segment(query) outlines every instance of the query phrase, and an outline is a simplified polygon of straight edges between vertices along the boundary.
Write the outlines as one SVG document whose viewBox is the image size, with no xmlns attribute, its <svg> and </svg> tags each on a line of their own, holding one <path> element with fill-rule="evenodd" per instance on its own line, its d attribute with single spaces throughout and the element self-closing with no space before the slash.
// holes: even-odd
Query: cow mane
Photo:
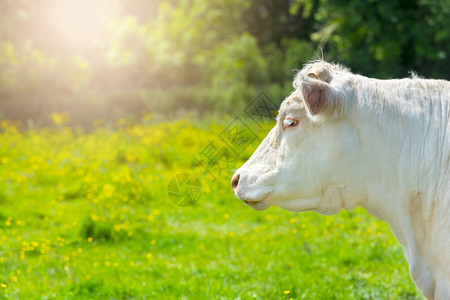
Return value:
<svg viewBox="0 0 450 300">
<path fill-rule="evenodd" d="M 355 95 L 348 95 L 348 90 L 336 91 L 345 99 L 341 99 L 346 102 L 358 101 L 359 104 L 368 108 L 377 114 L 383 114 L 390 113 L 414 115 L 418 113 L 428 113 L 428 116 L 424 114 L 423 117 L 432 118 L 432 114 L 437 113 L 437 109 L 441 109 L 441 113 L 449 115 L 450 104 L 448 98 L 444 97 L 450 95 L 450 82 L 443 80 L 425 79 L 413 71 L 410 71 L 410 77 L 401 79 L 390 79 L 384 80 L 371 78 L 352 73 L 350 69 L 342 65 L 334 63 L 329 63 L 323 60 L 313 60 L 304 65 L 301 71 L 297 73 L 294 79 L 294 88 L 301 78 L 301 73 L 306 74 L 312 69 L 317 68 L 323 69 L 331 75 L 330 81 L 332 85 L 336 81 L 349 80 L 354 89 Z M 352 103 L 344 103 L 344 106 L 352 106 Z"/>
<path fill-rule="evenodd" d="M 318 68 L 322 69 L 331 74 L 330 83 L 332 86 L 337 87 L 336 92 L 344 103 L 341 103 L 344 108 L 342 111 L 351 111 L 356 105 L 360 108 L 366 108 L 380 117 L 392 117 L 392 115 L 401 115 L 409 118 L 414 117 L 422 118 L 425 121 L 430 121 L 437 118 L 441 121 L 448 120 L 450 113 L 450 82 L 444 80 L 424 79 L 411 70 L 409 78 L 384 80 L 371 78 L 352 73 L 349 68 L 339 64 L 329 63 L 322 60 L 308 62 L 296 76 L 294 82 L 296 85 L 301 77 L 300 73 L 307 74 L 311 69 Z M 339 87 L 348 87 L 348 82 L 353 88 L 352 90 L 344 89 Z M 339 82 L 346 82 L 340 86 Z"/>
<path fill-rule="evenodd" d="M 349 118 L 373 119 L 379 132 L 383 134 L 389 140 L 397 140 L 401 142 L 400 152 L 395 154 L 404 157 L 414 157 L 416 161 L 410 161 L 404 171 L 416 182 L 416 186 L 420 187 L 424 190 L 434 190 L 433 194 L 437 196 L 437 190 L 445 191 L 448 187 L 448 182 L 442 182 L 448 180 L 450 157 L 450 145 L 449 141 L 450 127 L 450 82 L 443 80 L 424 79 L 419 77 L 383 80 L 370 78 L 353 74 L 347 75 L 353 84 L 353 95 L 349 95 L 344 104 Z M 431 181 L 425 178 L 431 178 L 436 179 Z"/>
</svg>

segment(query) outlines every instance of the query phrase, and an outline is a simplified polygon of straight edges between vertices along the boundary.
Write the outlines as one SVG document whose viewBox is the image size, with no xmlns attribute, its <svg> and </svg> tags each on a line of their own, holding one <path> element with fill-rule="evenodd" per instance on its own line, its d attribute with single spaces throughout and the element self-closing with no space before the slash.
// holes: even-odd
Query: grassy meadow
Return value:
<svg viewBox="0 0 450 300">
<path fill-rule="evenodd" d="M 11 122 L 1 120 L 0 139 L 0 299 L 423 299 L 411 280 L 401 246 L 395 239 L 386 224 L 370 216 L 362 209 L 343 211 L 336 216 L 322 216 L 315 213 L 292 213 L 273 207 L 262 213 L 247 207 L 235 198 L 229 186 L 230 176 L 256 148 L 264 135 L 264 130 L 256 131 L 257 135 L 250 145 L 226 161 L 227 165 L 215 165 L 215 170 L 208 173 L 199 161 L 209 143 L 227 149 L 220 136 L 232 119 L 195 121 L 187 119 L 167 122 L 157 121 L 150 114 L 137 122 L 121 119 L 115 125 L 105 126 L 99 124 L 90 131 L 66 126 L 68 115 L 54 114 L 53 126 L 39 129 L 23 129 Z M 168 186 L 171 179 L 181 173 L 193 174 L 201 183 L 201 194 L 194 205 L 183 207 L 173 204 L 168 198 Z"/>
<path fill-rule="evenodd" d="M 405 1 L 311 0 L 248 1 L 244 0 L 65 0 L 0 0 L 0 299 L 386 299 L 424 299 L 410 278 L 403 250 L 386 224 L 370 216 L 361 208 L 331 216 L 322 216 L 316 213 L 292 213 L 276 207 L 260 212 L 246 206 L 235 197 L 230 187 L 231 176 L 250 156 L 273 125 L 273 116 L 281 101 L 291 93 L 294 75 L 305 63 L 317 59 L 343 64 L 357 74 L 379 79 L 406 77 L 413 73 L 428 78 L 450 79 L 450 0 Z"/>
</svg>

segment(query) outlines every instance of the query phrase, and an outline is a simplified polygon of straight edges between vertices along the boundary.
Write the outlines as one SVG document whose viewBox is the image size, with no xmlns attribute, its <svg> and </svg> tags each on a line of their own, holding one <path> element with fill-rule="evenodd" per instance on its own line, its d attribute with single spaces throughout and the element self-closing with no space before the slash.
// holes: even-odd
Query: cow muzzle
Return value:
<svg viewBox="0 0 450 300">
<path fill-rule="evenodd" d="M 266 209 L 271 206 L 266 200 L 270 192 L 266 191 L 262 193 L 258 193 L 254 188 L 248 187 L 245 183 L 246 181 L 240 173 L 236 172 L 233 176 L 231 180 L 231 186 L 236 196 L 243 202 L 247 205 L 257 210 L 262 210 Z"/>
</svg>

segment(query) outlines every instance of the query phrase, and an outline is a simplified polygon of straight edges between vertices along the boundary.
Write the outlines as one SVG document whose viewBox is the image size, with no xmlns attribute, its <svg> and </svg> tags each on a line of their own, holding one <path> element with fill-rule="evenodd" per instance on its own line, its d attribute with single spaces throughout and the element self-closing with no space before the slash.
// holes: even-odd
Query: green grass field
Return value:
<svg viewBox="0 0 450 300">
<path fill-rule="evenodd" d="M 386 224 L 370 216 L 362 209 L 341 212 L 336 216 L 322 216 L 315 213 L 292 213 L 273 207 L 266 211 L 258 212 L 240 203 L 229 187 L 230 176 L 258 145 L 264 134 L 258 132 L 258 138 L 238 156 L 229 161 L 227 167 L 217 167 L 214 173 L 204 175 L 204 166 L 195 161 L 211 140 L 221 146 L 218 136 L 227 126 L 227 121 L 192 122 L 185 120 L 169 123 L 156 122 L 149 117 L 137 123 L 121 120 L 111 128 L 98 127 L 90 132 L 64 127 L 64 116 L 54 115 L 55 127 L 22 131 L 8 121 L 0 122 L 0 299 L 15 299 L 423 299 L 411 280 L 401 246 L 395 239 Z M 201 181 L 202 193 L 195 205 L 180 208 L 169 201 L 167 190 L 170 180 L 179 173 L 192 174 Z"/>
</svg>

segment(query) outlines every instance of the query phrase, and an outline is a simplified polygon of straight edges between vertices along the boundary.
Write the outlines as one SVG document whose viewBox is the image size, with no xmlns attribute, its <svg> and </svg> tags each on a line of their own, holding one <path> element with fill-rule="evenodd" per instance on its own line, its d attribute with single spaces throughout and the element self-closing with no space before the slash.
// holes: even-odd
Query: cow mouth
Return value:
<svg viewBox="0 0 450 300">
<path fill-rule="evenodd" d="M 241 199 L 241 201 L 245 203 L 247 205 L 255 209 L 255 210 L 259 210 L 259 211 L 267 209 L 271 206 L 270 205 L 266 199 L 269 195 L 270 194 L 266 194 L 265 196 L 260 199 Z"/>
<path fill-rule="evenodd" d="M 256 210 L 260 211 L 268 209 L 270 206 L 267 202 L 263 200 L 259 201 L 248 201 L 244 200 L 243 202 L 247 205 L 251 207 Z"/>
<path fill-rule="evenodd" d="M 233 180 L 232 183 L 232 187 L 235 195 L 239 199 L 244 203 L 249 206 L 257 210 L 264 210 L 270 207 L 270 204 L 267 199 L 271 193 L 271 189 L 258 189 L 258 191 L 251 189 L 250 191 L 244 192 L 236 183 L 233 187 Z"/>
</svg>

